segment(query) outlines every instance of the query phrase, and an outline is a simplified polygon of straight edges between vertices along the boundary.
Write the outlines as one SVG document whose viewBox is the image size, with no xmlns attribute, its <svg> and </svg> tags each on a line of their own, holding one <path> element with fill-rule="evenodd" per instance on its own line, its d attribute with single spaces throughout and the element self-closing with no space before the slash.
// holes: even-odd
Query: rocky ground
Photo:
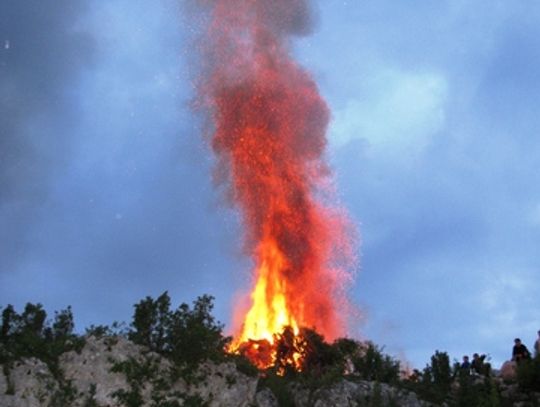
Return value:
<svg viewBox="0 0 540 407">
<path fill-rule="evenodd" d="M 91 335 L 80 352 L 71 351 L 62 355 L 54 374 L 46 364 L 35 358 L 24 359 L 0 370 L 0 407 L 73 406 L 77 407 L 134 406 L 165 407 L 186 406 L 217 406 L 273 407 L 279 405 L 277 398 L 270 389 L 260 386 L 259 378 L 240 373 L 234 363 L 215 364 L 207 362 L 190 374 L 177 377 L 171 374 L 172 366 L 169 361 L 121 337 L 96 338 Z M 346 406 L 393 406 L 421 407 L 433 405 L 419 400 L 416 394 L 384 384 L 351 379 L 344 379 L 330 386 L 313 390 L 291 383 L 287 391 L 291 398 L 288 404 L 301 407 Z M 520 398 L 516 385 L 505 385 L 501 377 L 500 382 L 508 396 L 516 400 L 516 405 L 530 405 L 530 398 Z"/>
</svg>

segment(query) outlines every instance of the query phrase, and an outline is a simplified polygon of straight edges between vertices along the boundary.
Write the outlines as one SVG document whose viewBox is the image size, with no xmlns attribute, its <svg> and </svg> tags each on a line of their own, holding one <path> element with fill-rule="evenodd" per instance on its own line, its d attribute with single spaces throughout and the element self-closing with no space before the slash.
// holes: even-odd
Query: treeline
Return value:
<svg viewBox="0 0 540 407">
<path fill-rule="evenodd" d="M 329 344 L 313 329 L 301 329 L 302 349 L 298 349 L 291 330 L 287 328 L 276 337 L 277 355 L 275 364 L 264 371 L 258 371 L 243 355 L 231 354 L 226 351 L 231 339 L 223 334 L 224 326 L 212 316 L 213 297 L 206 295 L 199 297 L 190 305 L 184 303 L 172 309 L 169 294 L 165 292 L 157 298 L 147 297 L 135 305 L 132 320 L 129 325 L 115 324 L 111 326 L 91 326 L 81 335 L 75 333 L 73 314 L 70 307 L 55 313 L 50 319 L 41 304 L 28 303 L 20 314 L 10 305 L 2 309 L 2 317 L 0 329 L 0 363 L 6 373 L 14 362 L 22 358 L 35 357 L 46 363 L 54 376 L 61 376 L 58 366 L 59 355 L 68 351 L 80 351 L 88 336 L 105 337 L 123 336 L 169 359 L 174 367 L 173 374 L 185 378 L 194 373 L 201 362 L 208 360 L 218 362 L 233 361 L 240 371 L 249 375 L 260 375 L 259 385 L 270 388 L 283 406 L 288 406 L 292 399 L 290 382 L 295 382 L 314 389 L 332 384 L 344 378 L 384 383 L 414 392 L 422 399 L 436 403 L 460 406 L 505 406 L 498 382 L 494 380 L 488 368 L 483 375 L 472 375 L 460 368 L 459 363 L 451 364 L 447 353 L 437 351 L 423 370 L 412 374 L 403 372 L 399 361 L 384 353 L 384 349 L 370 342 L 361 342 L 343 337 Z M 520 388 L 527 392 L 540 392 L 540 357 L 519 365 L 517 378 Z M 294 366 L 292 354 L 300 350 L 304 355 L 300 366 Z"/>
</svg>

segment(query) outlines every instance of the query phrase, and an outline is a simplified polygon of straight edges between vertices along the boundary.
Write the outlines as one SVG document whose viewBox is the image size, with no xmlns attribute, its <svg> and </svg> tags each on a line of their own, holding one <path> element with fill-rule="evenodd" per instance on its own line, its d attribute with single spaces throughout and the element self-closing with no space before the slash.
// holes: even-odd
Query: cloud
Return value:
<svg viewBox="0 0 540 407">
<path fill-rule="evenodd" d="M 39 89 L 40 72 L 38 63 L 26 68 L 31 81 L 17 84 L 26 85 L 31 93 L 20 102 L 19 135 L 40 147 L 22 149 L 16 161 L 36 165 L 36 173 L 31 177 L 13 179 L 14 195 L 9 202 L 5 201 L 0 214 L 0 232 L 5 240 L 0 242 L 0 298 L 21 308 L 25 301 L 41 302 L 50 310 L 73 305 L 78 326 L 128 319 L 134 302 L 147 295 L 157 295 L 167 289 L 175 302 L 192 300 L 197 295 L 207 293 L 216 295 L 216 313 L 221 320 L 229 316 L 228 297 L 236 280 L 247 280 L 248 266 L 235 258 L 236 217 L 217 207 L 210 176 L 211 154 L 204 146 L 197 119 L 188 106 L 191 89 L 184 58 L 188 52 L 184 47 L 177 2 L 165 0 L 157 3 L 135 3 L 124 0 L 103 3 L 94 3 L 68 22 L 84 32 L 92 46 L 90 56 L 84 48 L 78 50 L 92 62 L 69 67 L 61 57 L 72 52 L 70 39 L 43 42 L 42 54 L 57 53 L 59 60 L 42 60 L 43 65 L 51 64 L 59 75 Z M 39 165 L 31 158 L 34 153 L 55 159 Z M 72 31 L 58 22 L 58 27 L 50 29 L 68 37 Z M 34 198 L 26 192 L 34 180 L 41 192 Z M 32 94 L 42 101 L 33 108 Z M 14 251 L 13 235 L 21 236 Z M 24 56 L 24 61 L 33 61 L 32 56 Z M 66 50 L 50 50 L 64 45 Z"/>
<path fill-rule="evenodd" d="M 27 232 L 36 216 L 36 210 L 46 197 L 51 178 L 66 163 L 71 142 L 70 133 L 77 120 L 77 113 L 72 104 L 72 87 L 81 71 L 91 63 L 93 52 L 91 38 L 77 26 L 79 18 L 85 9 L 82 3 L 67 0 L 51 1 L 6 2 L 0 14 L 0 40 L 4 45 L 0 50 L 0 150 L 0 274 L 13 267 L 13 261 L 24 255 L 27 242 Z"/>
<path fill-rule="evenodd" d="M 368 149 L 378 155 L 402 153 L 420 153 L 430 142 L 432 137 L 445 125 L 445 106 L 449 85 L 442 74 L 432 72 L 420 73 L 386 69 L 373 75 L 365 86 L 361 99 L 349 99 L 343 108 L 335 110 L 330 132 L 330 143 L 337 149 L 356 139 L 366 140 Z"/>
</svg>

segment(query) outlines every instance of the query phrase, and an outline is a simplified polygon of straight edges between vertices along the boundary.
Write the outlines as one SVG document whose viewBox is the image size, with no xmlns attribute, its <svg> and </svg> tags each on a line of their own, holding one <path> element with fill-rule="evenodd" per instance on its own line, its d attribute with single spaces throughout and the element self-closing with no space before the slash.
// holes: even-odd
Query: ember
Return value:
<svg viewBox="0 0 540 407">
<path fill-rule="evenodd" d="M 348 308 L 343 289 L 350 276 L 347 270 L 351 263 L 351 244 L 347 220 L 342 211 L 331 206 L 330 172 L 324 160 L 326 141 L 325 135 L 330 115 L 328 107 L 319 94 L 316 84 L 307 72 L 292 60 L 289 45 L 291 35 L 305 32 L 310 19 L 306 0 L 199 0 L 209 7 L 208 28 L 203 43 L 203 55 L 206 62 L 204 79 L 199 86 L 201 100 L 210 112 L 213 123 L 212 146 L 219 160 L 216 173 L 219 180 L 227 186 L 230 198 L 241 210 L 245 232 L 245 249 L 254 262 L 254 287 L 251 294 L 251 308 L 237 310 L 242 316 L 243 323 L 232 345 L 232 350 L 243 353 L 260 368 L 272 367 L 278 359 L 287 361 L 299 370 L 303 356 L 301 327 L 311 327 L 331 339 L 344 334 Z M 290 357 L 283 359 L 281 352 L 290 352 Z"/>
</svg>

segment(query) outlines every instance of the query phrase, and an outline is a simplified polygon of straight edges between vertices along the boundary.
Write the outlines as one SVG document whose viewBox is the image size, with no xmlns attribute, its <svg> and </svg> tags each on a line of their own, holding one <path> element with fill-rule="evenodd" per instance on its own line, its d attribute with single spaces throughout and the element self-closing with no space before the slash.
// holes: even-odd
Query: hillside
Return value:
<svg viewBox="0 0 540 407">
<path fill-rule="evenodd" d="M 479 374 L 452 365 L 446 352 L 436 352 L 422 371 L 403 372 L 398 361 L 382 352 L 375 344 L 343 338 L 330 344 L 314 331 L 304 330 L 302 334 L 307 351 L 301 364 L 291 365 L 286 329 L 281 336 L 276 336 L 277 352 L 274 365 L 264 370 L 258 370 L 242 355 L 225 352 L 230 339 L 222 335 L 222 326 L 211 316 L 212 298 L 207 296 L 200 297 L 190 306 L 183 304 L 171 311 L 169 296 L 165 293 L 155 300 L 149 297 L 136 304 L 132 323 L 129 328 L 91 326 L 83 336 L 74 333 L 73 316 L 70 308 L 56 313 L 51 322 L 40 305 L 28 304 L 20 315 L 10 306 L 3 309 L 0 333 L 0 407 L 67 406 L 93 407 L 118 406 L 176 407 L 181 406 L 253 406 L 262 407 L 285 406 L 495 406 L 538 406 L 540 402 L 540 358 L 520 365 L 517 371 L 505 371 L 505 380 L 486 363 Z"/>
</svg>

